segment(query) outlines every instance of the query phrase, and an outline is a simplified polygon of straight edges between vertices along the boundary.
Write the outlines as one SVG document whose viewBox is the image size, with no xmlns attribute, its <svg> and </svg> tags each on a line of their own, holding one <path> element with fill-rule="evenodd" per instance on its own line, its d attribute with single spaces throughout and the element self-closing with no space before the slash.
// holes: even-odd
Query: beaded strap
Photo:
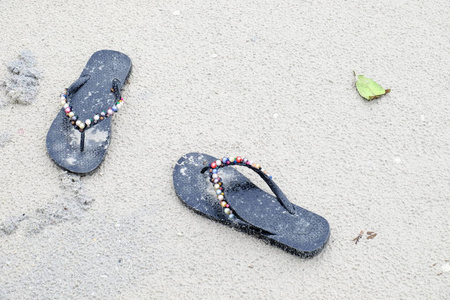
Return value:
<svg viewBox="0 0 450 300">
<path fill-rule="evenodd" d="M 121 108 L 124 102 L 123 98 L 119 96 L 121 98 L 113 106 L 108 108 L 106 111 L 104 110 L 99 113 L 95 114 L 92 118 L 81 121 L 76 113 L 70 105 L 70 100 L 67 94 L 67 88 L 60 96 L 61 104 L 65 111 L 66 115 L 70 120 L 72 125 L 81 132 L 90 127 L 113 115 L 114 113 L 118 112 L 119 108 Z M 116 92 L 112 87 L 111 92 Z"/>
<path fill-rule="evenodd" d="M 262 173 L 267 179 L 271 180 L 272 176 L 268 174 L 266 170 L 261 167 L 260 165 L 240 156 L 230 158 L 225 157 L 221 160 L 217 160 L 211 163 L 209 168 L 210 176 L 210 180 L 213 184 L 216 194 L 218 200 L 224 212 L 231 220 L 235 218 L 235 214 L 226 200 L 224 192 L 223 182 L 218 173 L 218 169 L 229 165 L 237 165 L 246 166 L 256 171 L 261 174 Z"/>
</svg>

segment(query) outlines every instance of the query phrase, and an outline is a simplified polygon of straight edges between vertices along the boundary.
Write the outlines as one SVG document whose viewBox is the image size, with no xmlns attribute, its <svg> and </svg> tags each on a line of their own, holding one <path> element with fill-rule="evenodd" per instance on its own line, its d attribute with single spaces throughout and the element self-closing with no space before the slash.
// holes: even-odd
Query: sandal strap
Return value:
<svg viewBox="0 0 450 300">
<path fill-rule="evenodd" d="M 115 97 L 115 104 L 112 106 L 96 114 L 91 118 L 84 121 L 80 120 L 73 108 L 70 104 L 70 98 L 90 79 L 90 75 L 83 75 L 78 79 L 67 89 L 60 95 L 61 103 L 65 111 L 66 115 L 69 119 L 74 128 L 81 132 L 95 125 L 105 119 L 111 116 L 119 110 L 124 102 L 123 98 L 121 96 L 121 82 L 117 78 L 113 79 L 111 91 Z"/>
<path fill-rule="evenodd" d="M 217 198 L 220 204 L 223 208 L 223 212 L 228 215 L 229 219 L 233 219 L 238 215 L 226 200 L 223 183 L 219 173 L 219 169 L 225 167 L 232 165 L 243 166 L 247 167 L 259 174 L 263 180 L 267 183 L 281 205 L 291 214 L 295 214 L 295 207 L 287 198 L 281 190 L 275 183 L 270 175 L 260 165 L 240 156 L 229 158 L 225 157 L 220 160 L 216 160 L 202 170 L 201 174 L 209 170 L 210 178 L 215 190 Z"/>
</svg>

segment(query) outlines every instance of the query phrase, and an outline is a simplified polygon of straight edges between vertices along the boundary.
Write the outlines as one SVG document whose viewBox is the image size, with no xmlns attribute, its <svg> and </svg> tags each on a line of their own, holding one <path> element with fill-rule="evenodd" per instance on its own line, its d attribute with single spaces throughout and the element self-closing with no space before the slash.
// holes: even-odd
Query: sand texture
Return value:
<svg viewBox="0 0 450 300">
<path fill-rule="evenodd" d="M 0 52 L 0 83 L 12 82 L 11 64 L 24 52 L 34 56 L 33 65 L 24 69 L 33 72 L 15 86 L 22 98 L 12 98 L 4 83 L 0 90 L 0 173 L 0 299 L 450 299 L 450 166 L 450 18 L 449 0 L 423 1 L 247 1 L 243 0 L 189 1 L 20 1 L 4 0 L 0 2 L 1 35 Z M 249 235 L 213 222 L 188 210 L 175 195 L 172 182 L 172 170 L 179 157 L 188 152 L 203 152 L 217 157 L 241 154 L 264 165 L 291 202 L 325 217 L 331 225 L 331 237 L 324 251 L 312 259 L 300 259 Z M 112 139 L 105 160 L 93 174 L 81 177 L 62 171 L 46 153 L 45 136 L 60 107 L 59 93 L 77 79 L 90 56 L 100 49 L 113 49 L 127 54 L 133 62 L 133 71 L 122 94 L 126 103 L 112 120 Z M 375 80 L 391 93 L 370 102 L 358 96 L 352 71 Z M 364 235 L 357 245 L 352 241 L 363 229 Z M 376 238 L 367 239 L 366 231 L 377 232 Z M 263 181 L 250 173 L 259 185 Z"/>
</svg>

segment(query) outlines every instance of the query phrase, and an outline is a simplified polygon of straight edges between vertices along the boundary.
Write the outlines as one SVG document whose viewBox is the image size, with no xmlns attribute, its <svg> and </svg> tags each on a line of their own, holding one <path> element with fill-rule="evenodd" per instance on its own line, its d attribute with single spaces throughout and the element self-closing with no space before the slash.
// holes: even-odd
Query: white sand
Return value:
<svg viewBox="0 0 450 300">
<path fill-rule="evenodd" d="M 229 299 L 237 297 L 247 299 L 450 299 L 449 271 L 442 273 L 450 252 L 450 98 L 447 91 L 450 81 L 450 1 L 428 1 L 136 1 L 68 1 L 0 1 L 1 36 L 0 51 L 0 79 L 7 79 L 5 63 L 15 59 L 22 49 L 31 49 L 43 74 L 37 101 L 30 105 L 12 104 L 0 109 L 0 133 L 8 132 L 10 140 L 0 148 L 1 162 L 0 220 L 11 227 L 0 235 L 0 299 Z M 171 178 L 173 165 L 182 154 L 196 150 L 217 156 L 241 154 L 258 161 L 266 167 L 291 201 L 327 218 L 331 226 L 331 239 L 324 252 L 311 260 L 300 259 L 244 233 L 240 233 L 195 214 L 182 205 L 174 193 Z M 124 95 L 126 105 L 114 119 L 112 143 L 103 165 L 92 175 L 81 178 L 81 183 L 67 183 L 68 178 L 46 153 L 45 135 L 59 108 L 58 93 L 77 78 L 92 53 L 100 49 L 114 49 L 129 54 L 135 67 Z M 369 104 L 355 92 L 352 71 L 371 77 L 393 92 Z M 373 240 L 363 239 L 357 246 L 351 241 L 362 229 L 379 233 Z M 95 201 L 83 204 L 81 199 L 91 196 Z M 66 204 L 68 210 L 57 210 Z"/>
</svg>

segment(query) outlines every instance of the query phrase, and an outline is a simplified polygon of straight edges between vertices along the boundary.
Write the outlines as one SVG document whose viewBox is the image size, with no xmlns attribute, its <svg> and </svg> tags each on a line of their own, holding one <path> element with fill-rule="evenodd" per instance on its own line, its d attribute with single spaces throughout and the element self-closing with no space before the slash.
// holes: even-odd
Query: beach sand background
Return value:
<svg viewBox="0 0 450 300">
<path fill-rule="evenodd" d="M 0 108 L 1 160 L 0 223 L 0 299 L 302 299 L 450 299 L 449 269 L 450 249 L 450 99 L 447 91 L 450 80 L 450 1 L 430 1 L 136 1 L 5 1 L 0 2 L 1 35 L 0 52 L 0 81 L 10 77 L 5 64 L 17 58 L 21 50 L 28 49 L 36 56 L 36 68 L 42 72 L 37 100 L 30 105 L 12 103 Z M 256 238 L 215 223 L 188 210 L 175 195 L 172 184 L 172 170 L 179 157 L 192 150 L 216 156 L 243 155 L 263 164 L 292 202 L 325 217 L 331 225 L 331 237 L 324 251 L 313 259 L 301 259 Z M 113 121 L 112 142 L 105 160 L 95 173 L 82 177 L 64 173 L 47 155 L 45 143 L 46 132 L 60 108 L 59 93 L 76 79 L 93 52 L 108 48 L 126 53 L 133 61 L 133 72 L 123 94 L 126 104 Z M 393 92 L 369 103 L 357 95 L 352 70 L 373 79 Z M 356 245 L 352 240 L 363 230 L 379 234 L 372 240 L 363 239 Z M 2 89 L 0 101 L 7 97 Z"/>
</svg>

